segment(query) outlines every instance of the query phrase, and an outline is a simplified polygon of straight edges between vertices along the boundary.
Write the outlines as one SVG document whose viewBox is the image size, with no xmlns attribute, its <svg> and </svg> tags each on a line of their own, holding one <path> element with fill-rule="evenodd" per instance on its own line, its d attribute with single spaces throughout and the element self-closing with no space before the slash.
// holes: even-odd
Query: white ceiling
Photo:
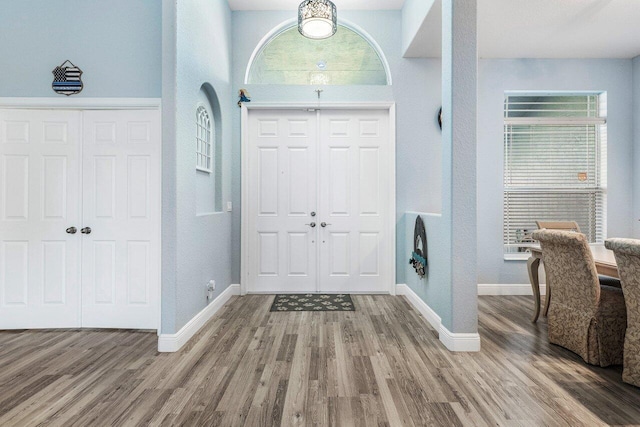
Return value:
<svg viewBox="0 0 640 427">
<path fill-rule="evenodd" d="M 479 56 L 485 58 L 630 58 L 640 55 L 640 0 L 478 0 L 478 42 Z M 408 51 L 406 56 L 439 57 L 441 48 L 440 25 L 440 4 L 436 4 L 422 26 L 418 35 Z M 232 10 L 290 10 L 295 11 L 301 0 L 227 0 Z M 401 9 L 405 0 L 333 0 L 339 9 Z"/>
<path fill-rule="evenodd" d="M 478 44 L 479 56 L 485 58 L 631 58 L 640 55 L 640 0 L 478 0 Z M 412 45 L 408 56 L 435 57 L 440 56 L 440 9 L 431 12 L 421 27 L 419 34 Z"/>
<path fill-rule="evenodd" d="M 302 0 L 228 0 L 229 5 L 232 10 L 296 10 Z M 338 10 L 392 10 L 401 9 L 405 0 L 333 0 Z"/>
</svg>

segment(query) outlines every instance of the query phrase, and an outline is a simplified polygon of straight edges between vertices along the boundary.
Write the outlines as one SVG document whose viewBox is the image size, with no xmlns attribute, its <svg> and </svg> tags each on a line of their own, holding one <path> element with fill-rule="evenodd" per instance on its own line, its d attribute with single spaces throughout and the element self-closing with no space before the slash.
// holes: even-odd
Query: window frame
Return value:
<svg viewBox="0 0 640 427">
<path fill-rule="evenodd" d="M 215 123 L 212 115 L 203 103 L 198 103 L 196 106 L 196 147 L 195 151 L 196 157 L 196 170 L 210 174 L 213 174 L 214 162 L 215 131 Z M 207 120 L 203 125 L 201 119 Z M 200 160 L 204 160 L 204 163 Z"/>
<path fill-rule="evenodd" d="M 293 28 L 297 29 L 298 22 L 297 17 L 286 20 L 269 31 L 260 41 L 254 49 L 245 69 L 245 74 L 243 80 L 244 84 L 265 84 L 263 83 L 251 83 L 251 72 L 256 60 L 263 51 L 269 44 L 272 41 L 283 33 Z M 375 85 L 376 87 L 381 86 L 389 86 L 393 85 L 393 81 L 390 66 L 386 56 L 382 48 L 372 36 L 361 27 L 351 21 L 344 19 L 339 19 L 338 26 L 342 26 L 354 32 L 363 38 L 374 50 L 382 63 L 386 77 L 386 85 Z M 293 85 L 298 87 L 314 86 L 305 84 L 306 85 Z"/>
<path fill-rule="evenodd" d="M 586 233 L 592 235 L 590 243 L 595 244 L 603 243 L 606 236 L 607 198 L 607 144 L 606 93 L 593 92 L 587 93 L 547 92 L 543 93 L 519 92 L 505 92 L 503 112 L 503 228 L 503 256 L 505 260 L 527 260 L 530 255 L 527 247 L 536 246 L 536 242 L 526 242 L 527 229 L 522 230 L 523 242 L 510 242 L 510 235 L 514 232 L 510 224 L 517 215 L 510 215 L 509 203 L 513 203 L 513 195 L 542 194 L 551 198 L 564 193 L 573 195 L 577 198 L 578 193 L 589 197 L 588 213 L 595 218 L 594 232 Z M 511 159 L 509 142 L 513 143 L 513 126 L 530 126 L 532 130 L 537 126 L 557 127 L 566 126 L 584 126 L 586 130 L 593 125 L 595 149 L 592 154 L 589 150 L 584 152 L 587 163 L 593 162 L 597 170 L 594 184 L 590 186 L 573 184 L 568 180 L 560 181 L 551 186 L 548 184 L 508 185 L 514 169 L 510 169 Z M 508 117 L 510 97 L 528 97 L 552 96 L 556 97 L 595 96 L 597 109 L 593 117 L 588 111 L 584 117 L 563 117 L 551 114 L 547 116 L 538 116 L 536 110 L 533 117 Z M 549 218 L 532 218 L 531 223 Z M 573 220 L 576 218 L 554 218 L 558 220 Z M 511 252 L 508 248 L 519 248 L 517 252 Z M 534 110 L 534 102 L 527 103 Z"/>
</svg>

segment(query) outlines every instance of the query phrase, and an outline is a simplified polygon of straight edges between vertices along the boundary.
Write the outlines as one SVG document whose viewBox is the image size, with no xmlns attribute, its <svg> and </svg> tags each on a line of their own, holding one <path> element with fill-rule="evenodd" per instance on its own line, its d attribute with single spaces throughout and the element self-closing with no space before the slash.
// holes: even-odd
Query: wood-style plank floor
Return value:
<svg viewBox="0 0 640 427">
<path fill-rule="evenodd" d="M 621 383 L 621 368 L 591 368 L 570 352 L 546 342 L 546 320 L 531 325 L 532 297 L 480 297 L 480 330 L 483 350 L 479 353 L 450 353 L 442 347 L 435 333 L 403 297 L 379 296 L 354 296 L 357 312 L 269 313 L 272 296 L 235 297 L 177 354 L 160 354 L 156 352 L 157 338 L 154 334 L 126 331 L 48 331 L 0 332 L 0 426 L 110 426 L 114 425 L 261 426 L 281 425 L 356 426 L 457 426 L 461 425 L 554 426 L 640 425 L 640 389 Z"/>
</svg>

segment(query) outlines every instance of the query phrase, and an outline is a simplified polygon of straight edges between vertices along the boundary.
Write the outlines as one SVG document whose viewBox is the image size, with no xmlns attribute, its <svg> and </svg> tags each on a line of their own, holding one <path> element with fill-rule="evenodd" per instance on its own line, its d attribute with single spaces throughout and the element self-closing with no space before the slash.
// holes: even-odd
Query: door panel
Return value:
<svg viewBox="0 0 640 427">
<path fill-rule="evenodd" d="M 156 329 L 158 325 L 160 245 L 160 156 L 159 111 L 89 111 L 84 113 L 83 178 L 83 227 L 91 227 L 91 234 L 82 234 L 83 269 L 82 274 L 82 326 L 89 327 Z"/>
<path fill-rule="evenodd" d="M 79 227 L 79 186 L 80 178 L 79 161 L 81 113 L 73 111 L 21 110 L 0 110 L 0 329 L 31 328 L 74 328 L 80 326 L 79 272 L 80 242 L 79 234 L 66 234 L 67 227 Z"/>
<path fill-rule="evenodd" d="M 390 128 L 388 110 L 324 110 L 312 112 L 279 110 L 267 111 L 249 110 L 249 169 L 246 180 L 249 196 L 249 241 L 248 292 L 388 292 L 393 282 L 392 262 L 394 242 L 387 232 L 389 217 L 390 171 L 384 166 L 388 157 Z M 317 223 L 314 229 L 304 224 Z"/>
<path fill-rule="evenodd" d="M 390 246 L 394 244 L 385 233 L 388 221 L 389 170 L 383 166 L 383 159 L 387 158 L 389 146 L 389 111 L 373 110 L 323 110 L 320 114 L 319 135 L 320 179 L 319 223 L 325 222 L 327 227 L 320 227 L 319 265 L 319 290 L 326 292 L 388 292 L 393 281 L 393 274 L 390 270 L 390 262 L 384 262 L 392 253 Z"/>
<path fill-rule="evenodd" d="M 323 168 L 326 172 L 321 175 L 329 180 L 322 183 L 323 188 L 329 183 L 328 203 L 323 204 L 323 212 L 328 208 L 326 213 L 332 216 L 349 216 L 351 211 L 350 201 L 351 203 L 350 190 L 351 186 L 350 159 L 350 152 L 349 147 L 330 147 L 323 147 L 323 151 L 328 149 L 328 162 L 323 163 Z"/>
<path fill-rule="evenodd" d="M 312 228 L 308 225 L 317 220 L 310 214 L 316 210 L 317 194 L 316 158 L 317 117 L 315 112 L 286 110 L 266 111 L 251 110 L 249 116 L 249 136 L 250 140 L 249 157 L 250 170 L 244 185 L 248 185 L 249 199 L 249 264 L 246 268 L 248 292 L 315 292 L 317 288 L 317 262 L 316 253 L 317 227 Z"/>
</svg>

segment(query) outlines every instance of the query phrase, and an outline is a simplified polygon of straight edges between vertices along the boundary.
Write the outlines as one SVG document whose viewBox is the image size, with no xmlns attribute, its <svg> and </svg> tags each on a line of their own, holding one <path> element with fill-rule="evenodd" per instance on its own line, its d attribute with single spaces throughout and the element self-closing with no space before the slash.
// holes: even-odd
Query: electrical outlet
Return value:
<svg viewBox="0 0 640 427">
<path fill-rule="evenodd" d="M 207 286 L 207 300 L 210 301 L 213 299 L 213 295 L 215 290 L 216 285 L 215 280 L 210 280 Z"/>
</svg>

